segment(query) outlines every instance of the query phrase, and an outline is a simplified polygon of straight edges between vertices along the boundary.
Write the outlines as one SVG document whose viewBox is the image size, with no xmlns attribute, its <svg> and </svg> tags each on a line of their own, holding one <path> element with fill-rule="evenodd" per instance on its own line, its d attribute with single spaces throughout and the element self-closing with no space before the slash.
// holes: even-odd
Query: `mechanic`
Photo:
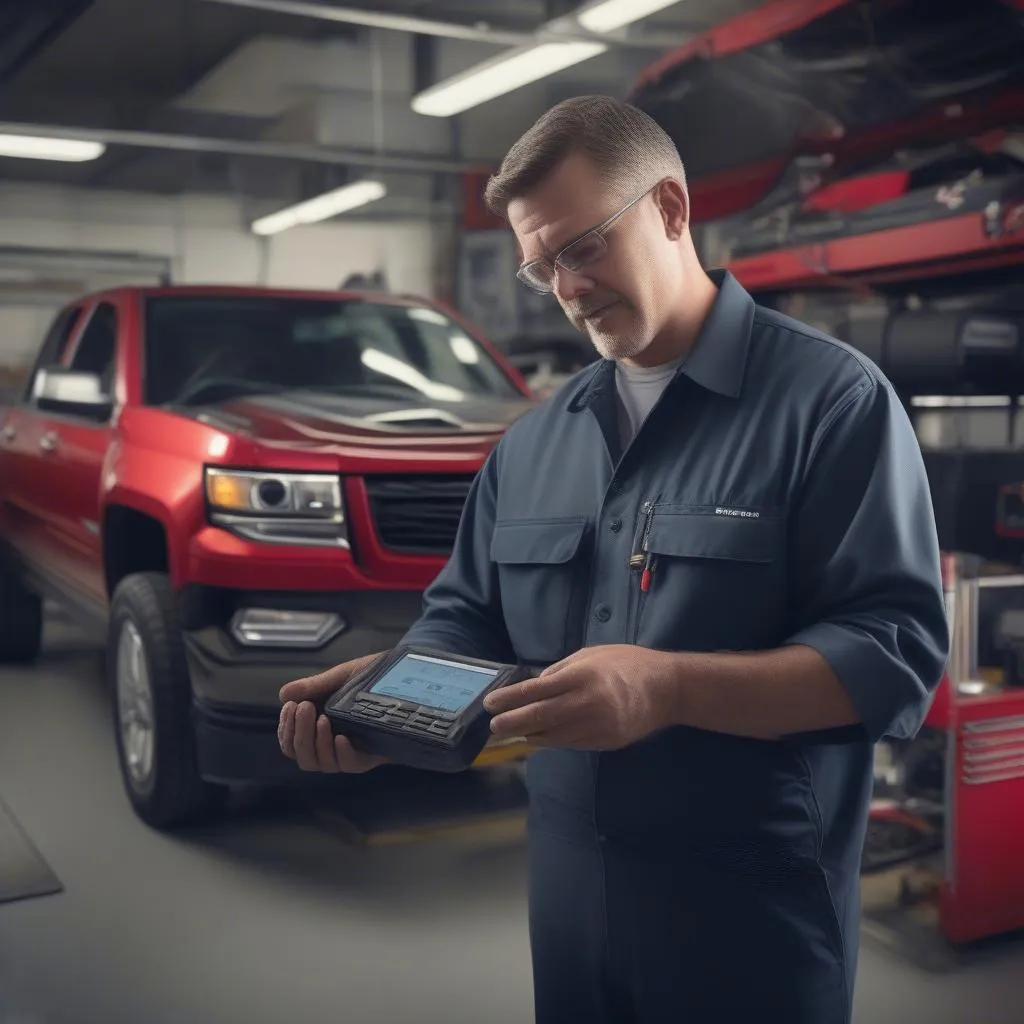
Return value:
<svg viewBox="0 0 1024 1024">
<path fill-rule="evenodd" d="M 813 328 L 759 307 L 729 273 L 703 271 L 689 231 L 689 201 L 683 164 L 671 139 L 646 114 L 610 98 L 582 96 L 552 108 L 513 147 L 486 189 L 490 207 L 506 215 L 522 253 L 519 278 L 538 292 L 550 292 L 602 357 L 511 427 L 476 478 L 449 563 L 426 593 L 423 614 L 404 639 L 467 656 L 550 666 L 541 676 L 490 695 L 495 736 L 528 736 L 530 928 L 538 1024 L 778 1021 L 787 1024 L 849 1023 L 858 950 L 859 864 L 872 785 L 872 744 L 884 735 L 913 736 L 944 670 L 948 644 L 936 531 L 927 480 L 914 431 L 890 384 L 867 358 Z M 365 771 L 380 762 L 332 736 L 315 707 L 367 659 L 282 687 L 281 749 L 307 771 Z"/>
</svg>

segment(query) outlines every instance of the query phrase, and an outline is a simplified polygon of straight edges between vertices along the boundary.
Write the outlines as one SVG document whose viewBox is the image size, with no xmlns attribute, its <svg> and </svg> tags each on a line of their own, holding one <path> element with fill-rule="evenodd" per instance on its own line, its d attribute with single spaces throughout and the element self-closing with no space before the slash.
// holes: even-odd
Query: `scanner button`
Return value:
<svg viewBox="0 0 1024 1024">
<path fill-rule="evenodd" d="M 433 722 L 430 727 L 430 731 L 441 734 L 447 734 L 450 728 L 450 724 L 445 722 Z"/>
</svg>

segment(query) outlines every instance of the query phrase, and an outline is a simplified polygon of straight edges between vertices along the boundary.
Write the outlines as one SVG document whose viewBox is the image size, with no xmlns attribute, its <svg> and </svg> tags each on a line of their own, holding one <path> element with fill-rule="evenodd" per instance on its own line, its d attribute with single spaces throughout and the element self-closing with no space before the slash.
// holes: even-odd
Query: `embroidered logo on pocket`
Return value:
<svg viewBox="0 0 1024 1024">
<path fill-rule="evenodd" d="M 746 518 L 756 519 L 760 517 L 760 512 L 754 511 L 720 507 L 715 507 L 715 515 L 731 517 Z"/>
</svg>

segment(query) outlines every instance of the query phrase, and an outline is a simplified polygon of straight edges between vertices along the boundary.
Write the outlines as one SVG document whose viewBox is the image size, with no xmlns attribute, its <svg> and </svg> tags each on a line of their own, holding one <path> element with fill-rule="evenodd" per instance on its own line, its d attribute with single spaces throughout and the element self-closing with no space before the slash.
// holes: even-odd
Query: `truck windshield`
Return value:
<svg viewBox="0 0 1024 1024">
<path fill-rule="evenodd" d="M 357 300 L 306 299 L 263 296 L 151 296 L 145 304 L 145 401 L 152 405 L 202 405 L 254 394 L 301 390 L 438 402 L 457 402 L 469 397 L 515 398 L 521 395 L 513 382 L 489 353 L 457 324 L 433 308 Z"/>
</svg>

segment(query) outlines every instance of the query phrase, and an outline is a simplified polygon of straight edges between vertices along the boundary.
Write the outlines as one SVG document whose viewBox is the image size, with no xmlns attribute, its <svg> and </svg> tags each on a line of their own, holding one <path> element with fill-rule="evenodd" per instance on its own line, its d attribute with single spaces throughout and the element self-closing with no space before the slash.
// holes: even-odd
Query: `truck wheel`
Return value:
<svg viewBox="0 0 1024 1024">
<path fill-rule="evenodd" d="M 0 563 L 0 663 L 25 664 L 34 661 L 40 652 L 43 632 L 43 603 L 40 597 L 27 589 L 12 566 L 5 561 Z"/>
<path fill-rule="evenodd" d="M 170 580 L 162 573 L 141 573 L 126 577 L 116 588 L 111 608 L 108 664 L 115 690 L 114 711 L 118 756 L 125 789 L 137 816 L 156 829 L 168 829 L 212 818 L 225 806 L 226 788 L 206 783 L 198 773 L 194 731 L 191 720 L 191 688 Z"/>
</svg>

